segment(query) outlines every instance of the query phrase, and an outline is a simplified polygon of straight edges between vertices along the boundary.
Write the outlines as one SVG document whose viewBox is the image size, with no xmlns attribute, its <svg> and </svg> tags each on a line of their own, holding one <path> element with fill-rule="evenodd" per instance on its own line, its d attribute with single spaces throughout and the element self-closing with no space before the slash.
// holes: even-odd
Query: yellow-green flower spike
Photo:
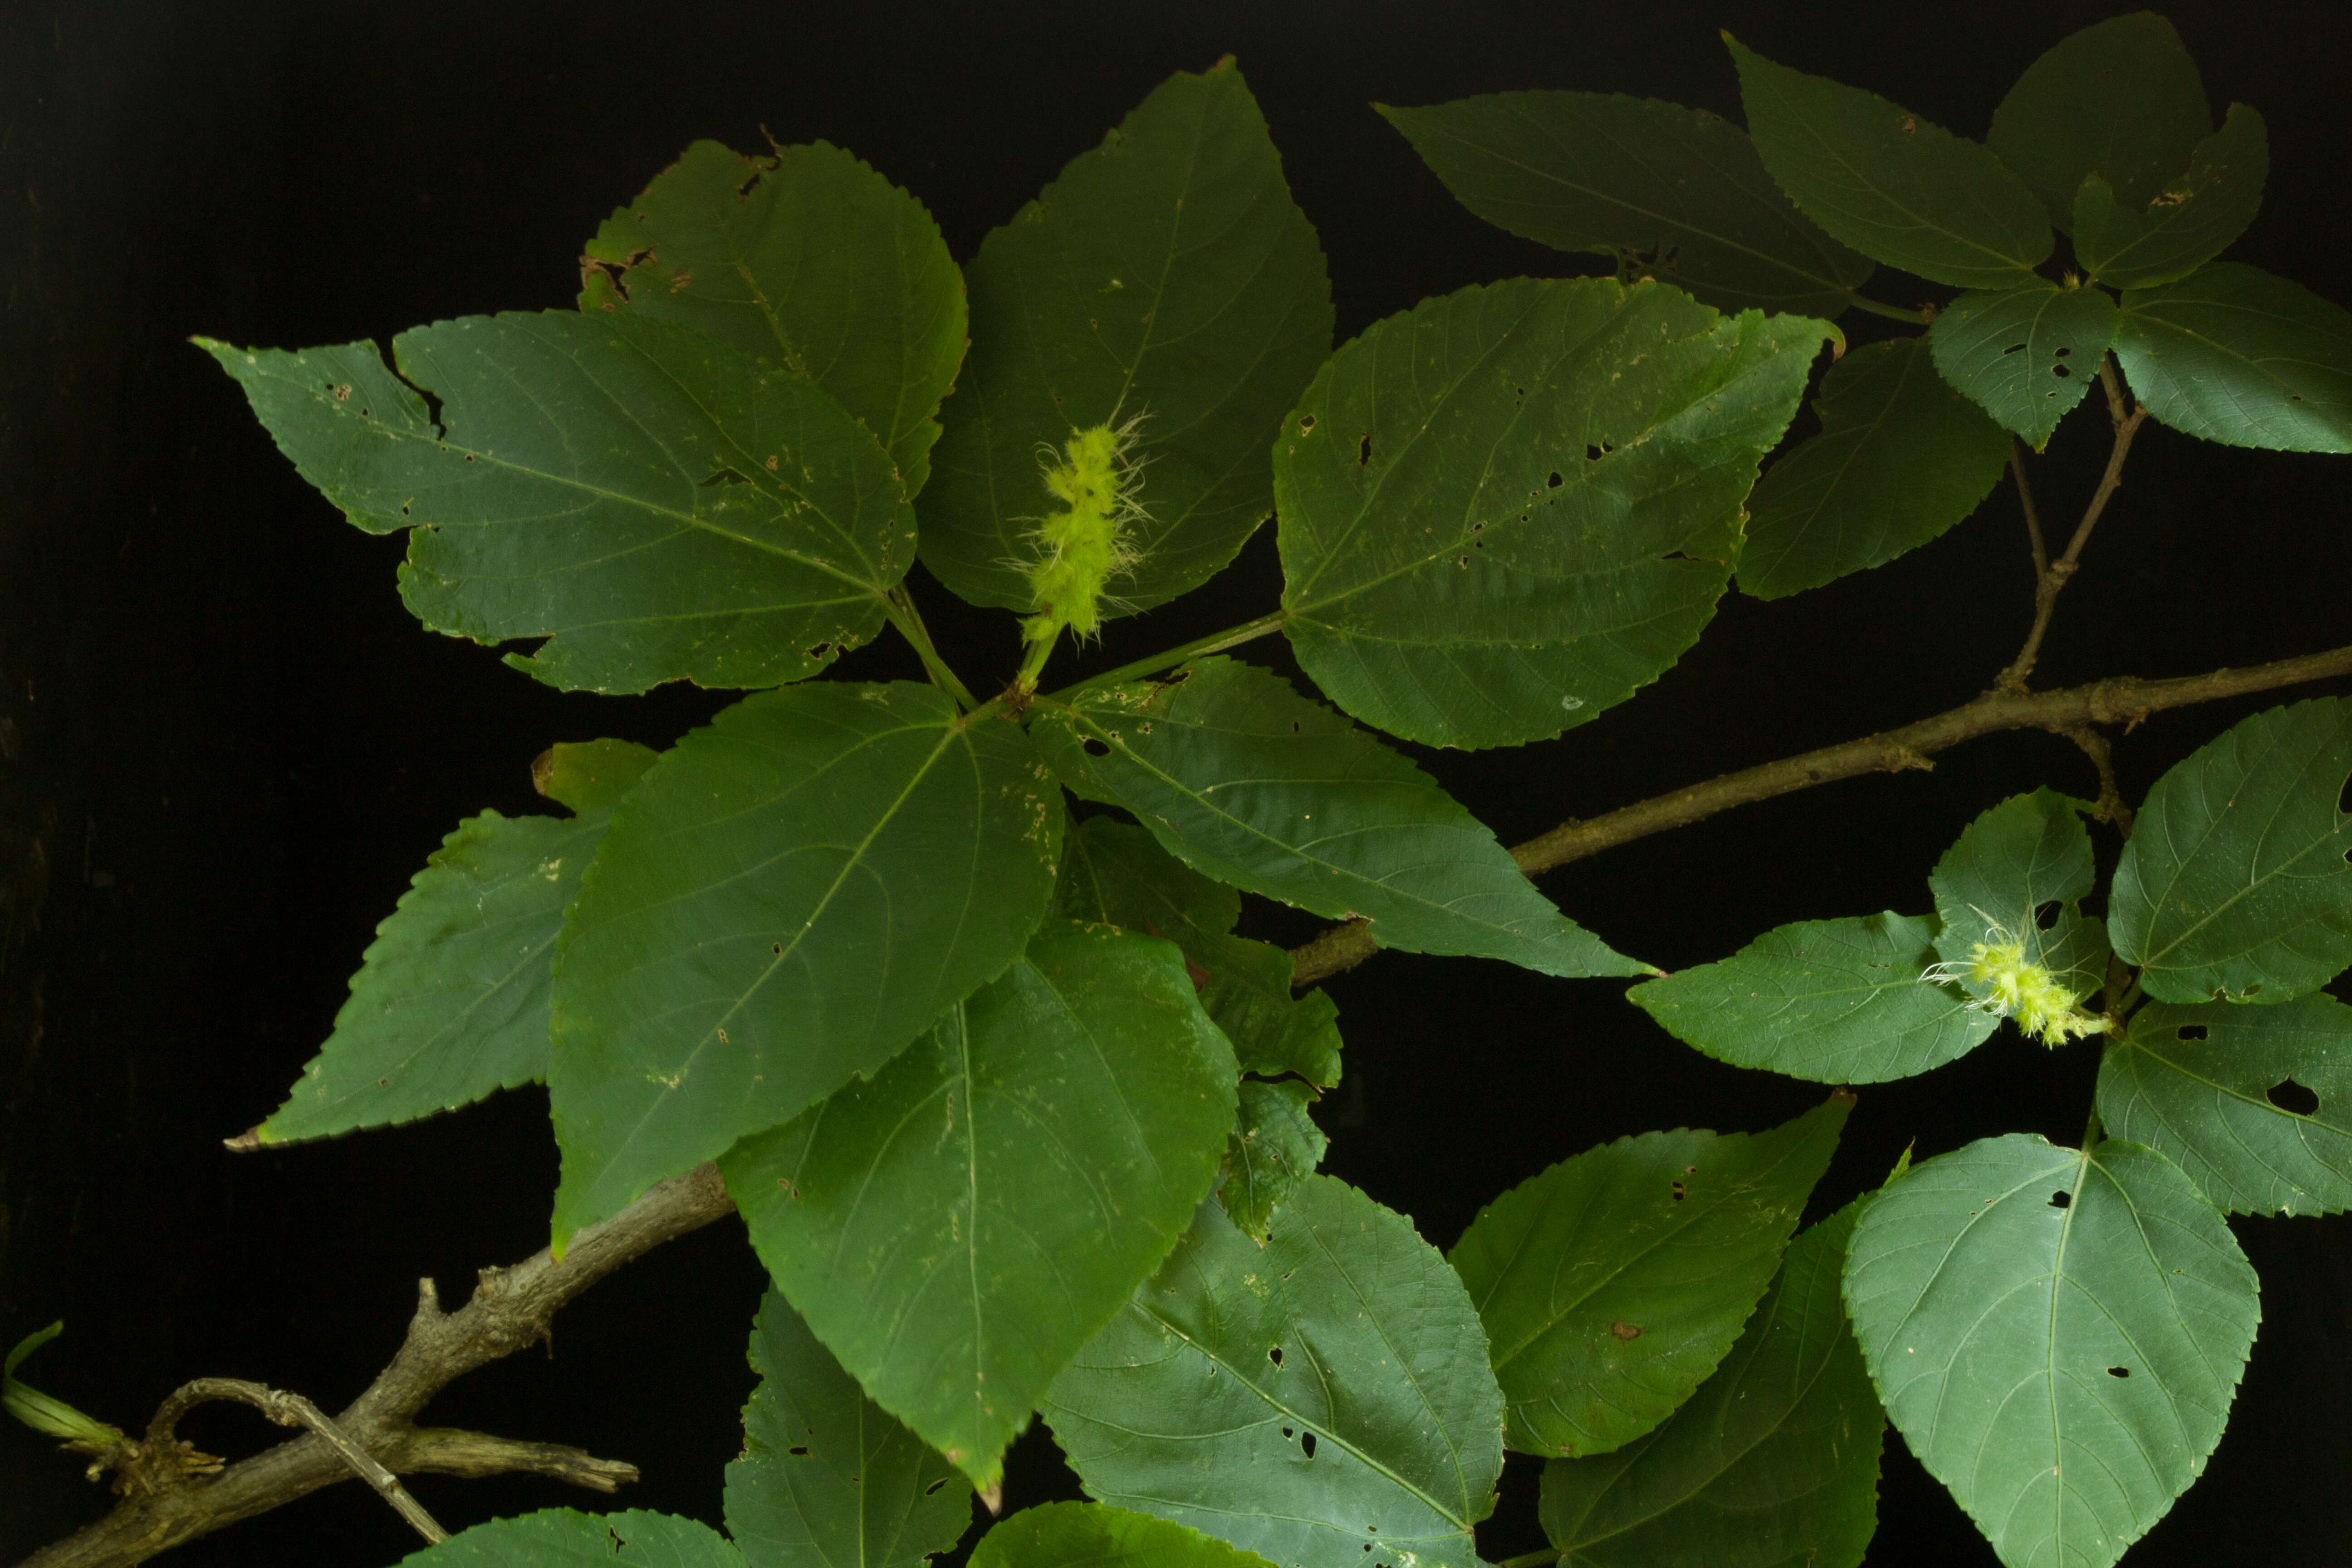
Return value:
<svg viewBox="0 0 2352 1568">
<path fill-rule="evenodd" d="M 1037 559 L 1022 568 L 1032 582 L 1034 613 L 1024 621 L 1024 640 L 1033 646 L 1032 662 L 1038 664 L 1064 626 L 1082 638 L 1097 633 L 1109 580 L 1130 572 L 1139 558 L 1132 543 L 1133 525 L 1145 517 L 1139 500 L 1141 464 L 1132 457 L 1139 417 L 1116 426 L 1107 423 L 1072 433 L 1061 461 L 1046 447 L 1044 485 L 1064 509 L 1043 519 L 1032 535 L 1038 548 Z"/>
<path fill-rule="evenodd" d="M 2023 942 L 1997 923 L 1988 921 L 1988 935 L 1994 940 L 1974 943 L 1968 961 L 1934 964 L 1920 978 L 1927 984 L 1947 984 L 1958 980 L 1983 992 L 1967 1005 L 1972 1009 L 2015 1020 L 2021 1032 L 2053 1048 L 2076 1037 L 2107 1030 L 2107 1020 L 2078 1011 L 2079 997 L 2047 969 L 2027 959 Z"/>
</svg>

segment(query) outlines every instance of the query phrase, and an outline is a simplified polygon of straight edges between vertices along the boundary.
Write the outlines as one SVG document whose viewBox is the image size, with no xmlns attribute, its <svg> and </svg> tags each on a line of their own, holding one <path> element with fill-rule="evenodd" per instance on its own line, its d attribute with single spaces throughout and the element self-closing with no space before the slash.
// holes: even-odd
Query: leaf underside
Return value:
<svg viewBox="0 0 2352 1568">
<path fill-rule="evenodd" d="M 1808 1195 L 1828 1164 L 1852 1100 L 1840 1096 L 1783 1127 L 1755 1135 L 1680 1131 L 1622 1139 L 1559 1163 L 1487 1205 L 1448 1258 L 1478 1308 L 1507 1403 L 1506 1441 L 1516 1450 L 1556 1457 L 1603 1454 L 1656 1427 L 1716 1369 L 1770 1280 Z"/>
<path fill-rule="evenodd" d="M 1906 917 L 1889 911 L 1866 917 L 1791 923 L 1769 931 L 1727 960 L 1685 969 L 1633 988 L 1627 994 L 1675 1038 L 1733 1065 L 1836 1085 L 1886 1081 L 1923 1073 L 1969 1052 L 1991 1036 L 2000 1019 L 1974 1009 L 1950 987 L 1922 983 L 1922 974 L 1937 961 L 1935 917 Z"/>
<path fill-rule="evenodd" d="M 1613 94 L 1528 90 L 1486 95 L 1422 108 L 1377 107 L 1466 207 L 1487 222 L 1559 249 L 1609 255 L 1632 272 L 1674 285 L 1717 308 L 1835 317 L 1874 269 L 1870 260 L 1824 235 L 1774 184 L 1745 132 L 1716 115 L 1671 103 Z"/>
<path fill-rule="evenodd" d="M 786 1121 L 856 1075 L 871 1073 L 1017 955 L 1046 908 L 1058 859 L 1063 814 L 1058 793 L 1014 725 L 964 718 L 932 687 L 824 682 L 756 694 L 666 752 L 618 811 L 557 943 L 550 1088 L 565 1170 L 555 1209 L 558 1237 L 614 1211 L 654 1181 L 717 1156 L 739 1138 Z"/>
<path fill-rule="evenodd" d="M 2054 247 L 2049 224 L 2032 191 L 1992 153 L 1866 90 L 1780 66 L 1727 38 L 1738 68 L 1749 132 L 1768 170 L 1805 215 L 1839 240 L 1867 256 L 1937 282 L 1969 289 L 1999 289 L 2022 284 Z"/>
<path fill-rule="evenodd" d="M 1226 564 L 1271 510 L 1265 437 L 1329 351 L 1333 314 L 1321 246 L 1289 192 L 1262 114 L 1230 58 L 1205 73 L 1178 73 L 1156 89 L 1095 150 L 1075 159 L 1033 204 L 985 238 L 967 274 L 973 349 L 943 418 L 925 511 L 921 559 L 944 584 L 973 604 L 1034 609 L 1025 565 L 1038 557 L 1033 532 L 1053 505 L 1040 472 L 1040 446 L 1058 448 L 1076 430 L 1136 419 L 1144 519 L 1130 531 L 1140 562 L 1109 584 L 1106 616 L 1143 611 L 1197 586 Z"/>
<path fill-rule="evenodd" d="M 1860 1202 L 1808 1228 L 1789 1246 L 1777 1276 L 1717 1372 L 1661 1427 L 1604 1457 L 1549 1461 L 1542 1474 L 1541 1515 L 1547 1537 L 1573 1568 L 1648 1568 L 1671 1562 L 1720 1568 L 1856 1568 L 1873 1534 L 1885 1419 L 1845 1317 L 1839 1282 L 1843 1257 Z"/>
<path fill-rule="evenodd" d="M 2180 1004 L 2221 998 L 2275 1004 L 2313 990 L 2352 963 L 2352 818 L 2337 807 L 2352 765 L 2352 697 L 2294 703 L 2249 717 L 2170 770 L 2151 789 L 2116 871 L 2110 898 L 2115 951 L 2140 969 L 2139 982 L 2151 998 Z"/>
<path fill-rule="evenodd" d="M 536 653 L 509 661 L 561 689 L 634 693 L 680 678 L 709 687 L 758 688 L 806 678 L 879 629 L 885 596 L 913 562 L 915 522 L 887 454 L 835 398 L 807 380 L 688 326 L 634 315 L 555 311 L 464 318 L 404 332 L 393 341 L 396 375 L 370 342 L 297 352 L 246 351 L 199 340 L 245 388 L 257 414 L 305 478 L 368 532 L 411 528 L 402 596 L 426 626 L 484 642 L 544 637 Z M 436 424 L 421 393 L 439 399 Z"/>
<path fill-rule="evenodd" d="M 919 203 L 847 152 L 822 142 L 778 148 L 767 156 L 746 157 L 708 140 L 696 142 L 628 205 L 614 211 L 585 247 L 581 310 L 630 312 L 687 324 L 803 374 L 834 395 L 882 442 L 911 498 L 923 489 L 939 428 L 933 415 L 953 382 L 967 344 L 963 282 L 931 217 Z"/>
<path fill-rule="evenodd" d="M 725 1512 L 729 1534 L 761 1568 L 918 1568 L 956 1544 L 971 1521 L 972 1488 L 945 1460 L 874 1404 L 779 1294 L 771 1291 L 761 1306 L 751 1341 L 751 1363 L 761 1379 L 744 1411 L 745 1451 L 726 1468 Z"/>
<path fill-rule="evenodd" d="M 2352 313 L 2288 280 L 2241 264 L 2215 261 L 2177 283 L 2127 292 L 2123 300 L 2115 353 L 2134 394 L 2156 418 L 2187 434 L 2235 446 L 2289 451 L 2352 452 Z"/>
<path fill-rule="evenodd" d="M 1501 1399 L 1488 1369 L 1485 1334 L 1458 1279 L 1405 1219 L 1330 1176 L 1314 1176 L 1276 1215 L 1263 1249 L 1208 1204 L 1178 1249 L 1052 1387 L 1042 1411 L 1091 1497 L 1192 1526 L 1291 1568 L 1477 1568 L 1471 1527 L 1491 1511 L 1501 1465 Z"/>
<path fill-rule="evenodd" d="M 1052 921 L 1005 974 L 980 989 L 866 1083 L 853 1083 L 790 1125 L 746 1141 L 720 1162 L 755 1246 L 781 1288 L 869 1394 L 982 1486 L 999 1480 L 1003 1451 L 1051 1381 L 1177 1243 L 1212 1184 L 1234 1121 L 1236 1070 L 1229 1045 L 1199 1006 L 1179 950 L 1155 938 Z"/>
<path fill-rule="evenodd" d="M 1676 661 L 1710 619 L 1739 552 L 1742 507 L 1762 457 L 1784 433 L 1827 328 L 1804 317 L 1722 316 L 1672 288 L 1601 279 L 1518 279 L 1442 296 L 1375 325 L 1333 356 L 1278 433 L 1274 458 L 1286 631 L 1304 669 L 1343 710 L 1391 733 L 1432 744 L 1477 748 L 1550 738 L 1622 701 Z"/>
<path fill-rule="evenodd" d="M 2239 1213 L 2323 1214 L 2352 1209 L 2352 1007 L 2326 994 L 2310 994 L 2274 1006 L 2251 1007 L 2224 1003 L 2177 1005 L 2152 1002 L 2133 1015 L 2128 1038 L 2111 1045 L 2101 1058 L 2097 1110 L 2110 1135 L 2157 1148 L 2181 1167 L 2216 1205 Z"/>
<path fill-rule="evenodd" d="M 1280 677 L 1226 658 L 1211 658 L 1187 667 L 1171 680 L 1094 691 L 1043 714 L 1034 730 L 1043 754 L 1072 790 L 1131 810 L 1166 849 L 1204 875 L 1333 918 L 1364 915 L 1382 944 L 1408 951 L 1494 957 L 1560 976 L 1642 973 L 1646 967 L 1615 953 L 1561 913 L 1529 883 L 1492 834 L 1411 763 L 1328 710 L 1302 699 Z"/>
<path fill-rule="evenodd" d="M 2105 1568 L 2156 1521 L 2197 1477 L 2220 1436 L 2260 1318 L 2254 1276 L 2221 1215 L 2169 1160 L 2140 1145 L 2107 1142 L 2088 1156 L 2025 1133 L 1980 1141 L 1916 1166 L 1869 1201 L 1848 1249 L 1844 1288 L 1854 1331 L 1887 1412 L 1924 1466 L 1950 1489 L 2011 1568 Z"/>
<path fill-rule="evenodd" d="M 1755 597 L 1773 600 L 1894 559 L 1937 538 L 1973 512 L 1998 481 L 2010 452 L 2003 432 L 1985 413 L 1936 373 L 1926 340 L 1913 337 L 1856 348 L 1827 372 L 1816 406 L 1823 429 L 1772 463 L 1748 500 L 1748 542 L 1739 558 L 1738 585 Z"/>
</svg>

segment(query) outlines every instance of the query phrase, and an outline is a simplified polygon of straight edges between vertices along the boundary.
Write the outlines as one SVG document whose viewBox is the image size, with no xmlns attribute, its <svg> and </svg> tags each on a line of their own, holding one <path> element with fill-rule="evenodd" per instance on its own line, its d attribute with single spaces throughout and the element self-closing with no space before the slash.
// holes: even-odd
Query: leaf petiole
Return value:
<svg viewBox="0 0 2352 1568">
<path fill-rule="evenodd" d="M 1896 306 L 1872 299 L 1853 290 L 1845 290 L 1843 296 L 1849 305 L 1871 314 L 1916 324 L 1926 323 L 1930 318 L 1923 309 Z"/>
<path fill-rule="evenodd" d="M 1083 691 L 1150 675 L 1196 658 L 1218 653 L 1279 630 L 1285 623 L 1286 612 L 1278 612 L 1225 629 L 1096 675 L 1049 694 L 1049 700 L 1065 700 Z"/>
<path fill-rule="evenodd" d="M 977 706 L 976 699 L 939 654 L 915 605 L 903 584 L 892 588 L 885 602 L 885 613 L 889 621 L 917 652 L 931 682 L 956 700 L 961 710 L 968 713 Z"/>
</svg>

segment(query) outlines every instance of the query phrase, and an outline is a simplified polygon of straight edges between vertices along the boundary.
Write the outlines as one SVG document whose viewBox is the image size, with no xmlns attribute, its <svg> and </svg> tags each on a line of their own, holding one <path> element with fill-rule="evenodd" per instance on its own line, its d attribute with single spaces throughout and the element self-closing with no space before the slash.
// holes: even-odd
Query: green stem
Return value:
<svg viewBox="0 0 2352 1568">
<path fill-rule="evenodd" d="M 1049 635 L 1027 645 L 1023 662 L 1015 678 L 1014 689 L 1024 693 L 1034 692 L 1043 669 L 1058 642 L 1063 628 L 1056 625 Z"/>
<path fill-rule="evenodd" d="M 1286 612 L 1276 613 L 1220 631 L 1088 678 L 1051 694 L 1053 700 L 1065 700 L 1079 692 L 1150 675 L 1196 658 L 1216 653 L 1280 630 L 1286 617 Z"/>
<path fill-rule="evenodd" d="M 939 654 L 912 600 L 902 584 L 892 589 L 886 602 L 886 616 L 916 651 L 933 684 L 950 695 L 965 713 L 976 707 L 975 698 Z"/>
<path fill-rule="evenodd" d="M 2088 1114 L 2081 1145 L 2082 1150 L 2085 1152 L 2093 1152 L 2103 1138 L 2103 1128 L 2095 1102 Z"/>
<path fill-rule="evenodd" d="M 1925 322 L 1927 319 L 1923 311 L 1916 308 L 1908 309 L 1885 303 L 1871 299 L 1848 289 L 1843 295 L 1849 304 L 1866 312 L 1895 320 L 1906 321 L 1916 325 Z"/>
</svg>

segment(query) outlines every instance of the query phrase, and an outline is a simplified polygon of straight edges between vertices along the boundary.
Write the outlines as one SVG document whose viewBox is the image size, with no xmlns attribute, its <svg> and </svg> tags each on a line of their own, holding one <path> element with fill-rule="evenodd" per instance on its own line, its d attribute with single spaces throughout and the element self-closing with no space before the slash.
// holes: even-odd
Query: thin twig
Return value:
<svg viewBox="0 0 2352 1568">
<path fill-rule="evenodd" d="M 2025 467 L 2025 451 L 2021 439 L 2012 435 L 2010 439 L 2011 453 L 2010 465 L 2019 496 L 2028 532 L 2037 590 L 2048 573 L 2049 565 L 2044 539 L 2033 494 Z"/>
<path fill-rule="evenodd" d="M 456 1312 L 444 1312 L 431 1279 L 420 1282 L 417 1305 L 400 1351 L 364 1393 L 334 1417 L 334 1425 L 385 1469 L 397 1475 L 428 1471 L 469 1477 L 527 1471 L 606 1491 L 637 1476 L 634 1467 L 556 1445 L 520 1442 L 483 1434 L 418 1427 L 414 1417 L 440 1390 L 464 1373 L 543 1340 L 557 1310 L 611 1272 L 656 1247 L 733 1211 L 715 1167 L 707 1165 L 658 1184 L 609 1219 L 576 1233 L 560 1262 L 544 1250 L 509 1268 L 485 1268 L 469 1302 Z M 268 1511 L 354 1474 L 345 1456 L 315 1431 L 205 1477 L 168 1476 L 155 1490 L 129 1494 L 105 1519 L 21 1562 L 16 1568 L 125 1568 L 240 1520 Z"/>
<path fill-rule="evenodd" d="M 2101 723 L 2133 725 L 2160 710 L 2352 674 L 2352 646 L 2247 668 L 2160 680 L 2118 678 L 2051 692 L 1989 691 L 1963 706 L 1910 725 L 1731 773 L 1591 818 L 1567 824 L 1510 850 L 1520 869 L 1530 876 L 1639 838 L 1694 823 L 1726 810 L 1840 779 L 1923 766 L 1930 754 L 1986 734 L 2039 728 L 2060 734 Z M 1355 920 L 1328 930 L 1293 952 L 1295 984 L 1305 985 L 1355 965 L 1379 949 L 1370 925 Z"/>
<path fill-rule="evenodd" d="M 2020 654 L 1995 681 L 1998 689 L 2022 693 L 2039 655 L 2060 593 L 2078 569 L 2080 559 L 2094 529 L 2121 481 L 2122 471 L 2137 432 L 2148 416 L 2145 405 L 2126 412 L 2121 387 L 2114 374 L 2111 354 L 2101 361 L 2100 374 L 2106 392 L 2115 437 L 2105 470 L 2063 554 L 2038 574 L 2033 622 Z M 2036 526 L 2037 553 L 2041 542 Z"/>
<path fill-rule="evenodd" d="M 303 1397 L 241 1380 L 215 1378 L 195 1380 L 176 1390 L 158 1410 L 151 1423 L 145 1447 L 165 1453 L 176 1449 L 173 1426 L 188 1411 L 205 1403 L 223 1401 L 248 1404 L 278 1426 L 306 1427 L 326 1442 L 352 1471 L 369 1483 L 430 1544 L 446 1539 L 448 1533 L 405 1489 L 394 1476 L 365 1451 L 342 1427 Z"/>
<path fill-rule="evenodd" d="M 2075 743 L 2094 763 L 2101 790 L 2097 798 L 2098 819 L 2113 824 L 2123 837 L 2128 839 L 2135 817 L 2129 805 L 2123 800 L 2113 766 L 2111 743 L 2104 732 L 2089 725 L 2071 726 L 2058 731 Z"/>
</svg>

